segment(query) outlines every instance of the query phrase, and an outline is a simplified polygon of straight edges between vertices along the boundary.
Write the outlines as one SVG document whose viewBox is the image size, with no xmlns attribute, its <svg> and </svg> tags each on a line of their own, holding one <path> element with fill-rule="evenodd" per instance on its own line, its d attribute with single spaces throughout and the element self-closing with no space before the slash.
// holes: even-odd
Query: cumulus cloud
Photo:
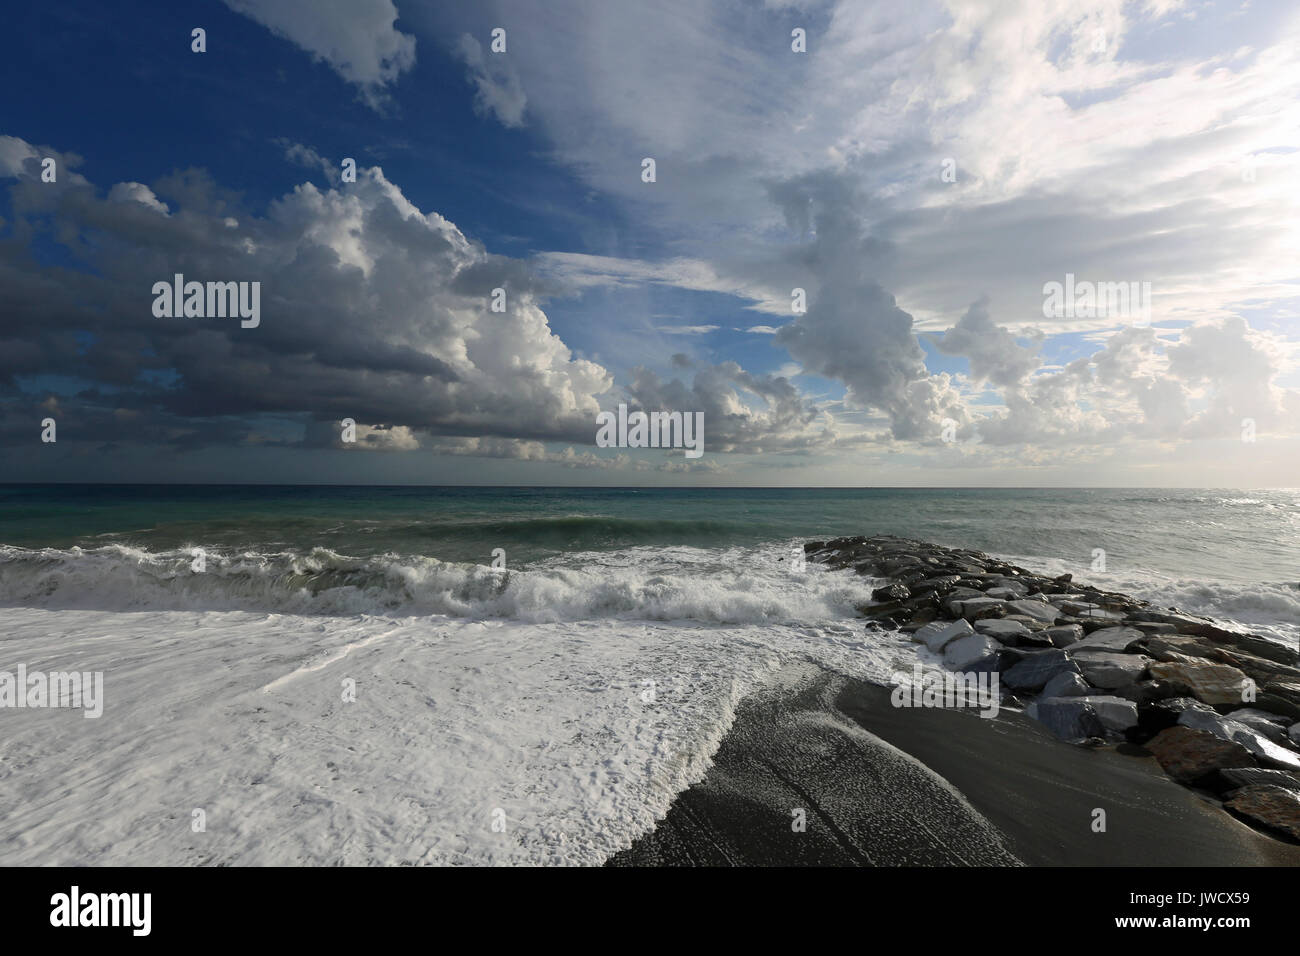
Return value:
<svg viewBox="0 0 1300 956">
<path fill-rule="evenodd" d="M 648 369 L 636 368 L 626 389 L 635 410 L 701 412 L 704 416 L 705 451 L 712 453 L 804 452 L 833 446 L 841 436 L 830 414 L 807 401 L 785 377 L 751 374 L 732 361 L 697 368 L 689 385 L 677 378 L 665 381 Z"/>
<path fill-rule="evenodd" d="M 43 401 L 60 400 L 66 440 L 199 447 L 208 444 L 298 445 L 377 451 L 411 451 L 547 462 L 578 468 L 643 468 L 629 456 L 604 456 L 571 447 L 594 443 L 596 413 L 614 404 L 614 374 L 595 362 L 577 357 L 552 330 L 540 303 L 551 281 L 534 273 L 529 263 L 489 254 L 442 216 L 421 210 L 377 167 L 359 169 L 357 183 L 302 184 L 274 200 L 260 216 L 197 170 L 174 174 L 152 185 L 118 183 L 105 198 L 85 179 L 61 185 L 41 184 L 28 156 L 10 190 L 24 236 L 47 229 L 67 245 L 85 268 L 38 267 L 16 243 L 0 249 L 0 341 L 11 344 L 0 356 L 0 381 L 10 388 L 0 399 L 0 439 L 27 441 L 35 408 Z M 750 375 L 734 362 L 697 369 L 692 387 L 636 369 L 628 393 L 647 406 L 707 412 L 711 451 L 812 448 L 836 439 L 828 417 L 806 403 L 785 378 Z M 190 281 L 260 282 L 262 315 L 255 329 L 221 318 L 154 317 L 152 287 L 178 273 Z M 87 384 L 76 395 L 53 397 L 32 379 L 34 375 L 55 375 Z M 289 146 L 290 157 L 330 171 L 336 165 L 306 146 Z M 507 289 L 507 311 L 490 311 L 491 292 Z M 341 420 L 354 421 L 356 442 L 341 441 Z M 700 335 L 711 327 L 672 327 L 673 331 Z M 679 353 L 673 364 L 688 368 L 692 360 Z"/>
<path fill-rule="evenodd" d="M 251 416 L 354 417 L 376 434 L 406 427 L 425 450 L 552 461 L 552 443 L 589 443 L 593 410 L 610 406 L 618 367 L 578 359 L 552 331 L 541 305 L 549 294 L 665 287 L 729 295 L 774 323 L 749 326 L 805 374 L 843 383 L 844 407 L 814 404 L 784 377 L 674 355 L 685 382 L 634 369 L 624 392 L 645 407 L 704 409 L 720 450 L 816 450 L 865 440 L 848 422 L 868 418 L 896 441 L 934 442 L 946 418 L 998 455 L 1019 444 L 1023 459 L 1144 439 L 1163 441 L 1235 435 L 1244 418 L 1294 433 L 1297 392 L 1282 386 L 1293 344 L 1251 328 L 1241 314 L 1295 315 L 1297 89 L 1300 16 L 1279 4 L 1243 17 L 1208 6 L 1184 17 L 1176 0 L 1011 3 L 953 0 L 896 7 L 839 0 L 797 6 L 809 26 L 810 54 L 789 53 L 790 3 L 770 3 L 739 18 L 731 0 L 677 0 L 617 7 L 570 0 L 545 5 L 489 0 L 404 8 L 403 28 L 441 38 L 467 68 L 477 110 L 511 127 L 527 121 L 553 159 L 642 229 L 637 242 L 538 254 L 524 261 L 490 255 L 372 169 L 356 185 L 338 183 L 333 165 L 306 146 L 286 144 L 292 159 L 326 172 L 328 189 L 305 185 L 257 212 L 198 173 L 113 188 L 106 204 L 66 153 L 57 189 L 31 188 L 44 148 L 0 136 L 0 171 L 17 178 L 14 233 L 22 240 L 47 227 L 96 273 L 35 265 L 18 244 L 0 251 L 1 305 L 0 379 L 17 388 L 48 366 L 86 383 L 78 420 L 115 434 L 147 434 L 178 443 L 235 440 Z M 316 25 L 290 24 L 289 3 L 230 2 L 328 62 L 377 106 L 415 56 L 390 0 L 325 5 Z M 178 265 L 264 279 L 267 297 L 260 337 L 140 319 L 138 286 Z M 1059 321 L 1042 316 L 1042 285 L 1069 274 L 1091 281 L 1151 281 L 1157 331 L 1094 315 Z M 918 331 L 943 354 L 969 362 L 969 377 L 932 374 Z M 659 328 L 673 336 L 733 329 L 735 317 L 700 316 L 698 325 Z M 509 56 L 487 53 L 479 39 L 501 23 L 510 27 Z M 498 284 L 511 290 L 508 315 L 483 313 L 482 300 Z M 640 157 L 655 155 L 660 178 L 651 190 L 638 177 Z M 808 312 L 791 314 L 791 288 L 807 289 Z M 24 416 L 46 396 L 21 391 Z M 640 328 L 615 341 L 632 353 Z M 101 318 L 86 310 L 108 288 Z M 940 178 L 945 159 L 954 161 L 955 182 Z"/>
<path fill-rule="evenodd" d="M 964 426 L 969 417 L 960 395 L 945 375 L 931 375 L 926 368 L 923 352 L 914 333 L 912 318 L 875 279 L 872 263 L 880 251 L 874 238 L 864 235 L 852 187 L 840 177 L 824 175 L 774 185 L 773 196 L 782 206 L 792 227 L 814 236 L 801 252 L 815 283 L 805 312 L 780 329 L 774 338 L 809 372 L 845 383 L 848 402 L 887 413 L 895 439 L 932 439 L 940 435 L 944 418 Z"/>
<path fill-rule="evenodd" d="M 939 350 L 946 354 L 965 357 L 969 360 L 972 379 L 1002 387 L 1015 386 L 1039 368 L 1041 360 L 1036 345 L 1044 339 L 1040 332 L 1031 337 L 1036 346 L 1022 346 L 1008 330 L 995 324 L 989 311 L 989 300 L 984 296 L 972 304 L 960 320 L 939 339 L 931 338 Z"/>
<path fill-rule="evenodd" d="M 0 357 L 0 379 L 13 383 L 40 372 L 89 383 L 75 398 L 80 422 L 102 424 L 102 440 L 163 440 L 182 421 L 192 421 L 177 438 L 231 440 L 257 416 L 290 416 L 320 423 L 353 417 L 367 446 L 413 448 L 414 432 L 589 442 L 600 396 L 612 388 L 612 375 L 596 363 L 576 358 L 550 328 L 526 268 L 488 254 L 437 213 L 420 211 L 378 168 L 360 169 L 357 182 L 323 189 L 307 183 L 276 199 L 261 217 L 198 172 L 176 174 L 147 187 L 119 189 L 103 200 L 89 183 L 41 184 L 28 162 L 12 188 L 16 232 L 27 236 L 48 228 L 87 268 L 75 270 L 35 265 L 18 243 L 0 250 L 0 336 L 23 344 Z M 253 330 L 227 319 L 159 318 L 152 315 L 152 285 L 179 273 L 198 281 L 260 281 L 262 322 Z M 486 291 L 497 284 L 510 288 L 507 312 L 490 312 Z M 39 396 L 24 393 L 9 397 L 11 427 Z M 147 201 L 156 192 L 172 200 L 172 215 L 164 217 Z M 140 411 L 131 422 L 112 419 L 108 406 Z"/>
<path fill-rule="evenodd" d="M 847 404 L 885 414 L 894 438 L 931 441 L 945 418 L 999 446 L 1028 441 L 1103 446 L 1133 437 L 1166 440 L 1232 433 L 1247 414 L 1281 428 L 1296 393 L 1278 386 L 1282 361 L 1238 316 L 1245 305 L 1285 310 L 1294 299 L 1295 221 L 1300 212 L 1289 172 L 1297 149 L 1300 14 L 1277 7 L 1242 18 L 1224 9 L 1198 8 L 1195 19 L 1181 15 L 1179 2 L 918 3 L 906 9 L 834 0 L 807 9 L 812 53 L 794 57 L 774 37 L 788 35 L 787 10 L 770 9 L 738 22 L 724 0 L 665 4 L 620 15 L 584 15 L 576 0 L 564 22 L 507 0 L 488 0 L 474 12 L 475 29 L 498 20 L 526 28 L 532 42 L 511 59 L 529 83 L 529 110 L 561 159 L 594 188 L 616 197 L 672 238 L 671 256 L 656 260 L 566 253 L 540 256 L 538 266 L 576 289 L 658 284 L 734 295 L 763 312 L 790 317 L 790 287 L 808 288 L 809 311 L 783 326 L 754 326 L 810 372 L 845 384 Z M 1042 315 L 1043 285 L 1068 273 L 1093 282 L 1151 281 L 1155 322 L 1191 327 L 1171 342 L 1103 315 L 1048 320 Z M 915 338 L 929 331 L 939 352 L 969 361 L 969 380 L 930 374 Z M 651 191 L 627 173 L 629 139 L 656 155 L 661 177 Z M 1225 336 L 1221 368 L 1194 360 L 1202 344 Z M 1077 334 L 1105 333 L 1104 347 L 1087 352 Z M 610 71 L 608 50 L 636 50 Z M 561 42 L 572 54 L 563 61 L 542 60 Z M 1048 365 L 1041 357 L 1049 344 L 1067 356 Z M 954 162 L 955 182 L 940 178 L 946 158 Z M 972 407 L 979 387 L 996 393 Z"/>
<path fill-rule="evenodd" d="M 1239 438 L 1248 418 L 1258 432 L 1295 433 L 1293 410 L 1300 406 L 1300 393 L 1276 384 L 1283 367 L 1284 348 L 1278 337 L 1253 330 L 1237 316 L 1221 321 L 1199 323 L 1180 330 L 1171 344 L 1151 327 L 1129 327 L 1109 336 L 1101 349 L 1057 369 L 1009 386 L 1003 394 L 1005 410 L 982 419 L 977 426 L 983 440 L 996 445 L 1028 443 L 1086 445 L 1140 439 L 1170 440 Z"/>
</svg>

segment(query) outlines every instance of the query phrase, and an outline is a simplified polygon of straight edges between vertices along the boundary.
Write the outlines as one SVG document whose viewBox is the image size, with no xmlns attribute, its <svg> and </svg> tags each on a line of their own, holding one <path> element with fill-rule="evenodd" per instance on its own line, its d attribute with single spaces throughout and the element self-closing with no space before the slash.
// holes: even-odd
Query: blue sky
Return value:
<svg viewBox="0 0 1300 956">
<path fill-rule="evenodd" d="M 1293 485 L 1298 452 L 1296 148 L 1300 148 L 1300 14 L 1287 4 L 1177 2 L 710 2 L 589 3 L 232 0 L 190 5 L 72 3 L 14 12 L 0 52 L 18 89 L 0 115 L 0 427 L 6 480 L 355 481 L 577 484 Z M 151 316 L 149 287 L 179 270 L 200 279 L 261 281 L 262 325 Z M 595 414 L 616 405 L 704 412 L 706 456 L 594 446 Z M 1149 283 L 1149 311 L 1043 313 L 1045 282 Z M 508 315 L 486 310 L 487 292 L 509 289 Z M 359 183 L 339 180 L 342 158 L 356 159 Z M 359 442 L 340 440 L 342 418 L 359 423 Z M 39 441 L 45 418 L 58 421 L 59 441 Z M 41 180 L 41 160 L 57 160 L 58 182 Z M 793 28 L 807 31 L 807 53 L 791 50 Z M 193 28 L 206 30 L 206 53 L 191 51 Z M 791 310 L 793 288 L 807 291 L 807 311 Z M 640 178 L 645 156 L 657 161 L 656 182 Z M 496 27 L 506 30 L 506 51 L 489 49 Z"/>
</svg>

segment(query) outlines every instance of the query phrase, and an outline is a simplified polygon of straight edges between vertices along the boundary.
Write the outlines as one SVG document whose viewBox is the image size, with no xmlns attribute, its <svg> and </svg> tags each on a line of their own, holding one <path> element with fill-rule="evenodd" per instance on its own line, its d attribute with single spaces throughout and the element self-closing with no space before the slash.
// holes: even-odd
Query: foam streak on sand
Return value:
<svg viewBox="0 0 1300 956">
<path fill-rule="evenodd" d="M 375 643 L 398 632 L 398 628 L 375 634 L 355 643 L 351 643 L 316 663 L 302 666 L 282 676 L 262 687 L 262 692 L 270 692 L 303 675 L 321 670 L 344 659 L 355 650 Z"/>
</svg>

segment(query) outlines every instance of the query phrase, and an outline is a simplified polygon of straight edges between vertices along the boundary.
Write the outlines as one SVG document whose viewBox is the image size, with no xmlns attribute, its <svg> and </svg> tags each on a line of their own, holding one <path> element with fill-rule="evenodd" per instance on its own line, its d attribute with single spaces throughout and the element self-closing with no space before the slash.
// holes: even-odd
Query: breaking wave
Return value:
<svg viewBox="0 0 1300 956">
<path fill-rule="evenodd" d="M 155 552 L 119 545 L 105 547 L 32 550 L 0 545 L 0 605 L 46 608 L 120 610 L 247 610 L 302 614 L 439 614 L 471 618 L 505 618 L 533 622 L 613 618 L 696 621 L 721 624 L 814 622 L 853 616 L 854 605 L 868 600 L 875 580 L 809 565 L 803 573 L 793 574 L 785 560 L 791 548 L 710 550 L 694 548 L 641 548 L 566 556 L 563 564 L 543 562 L 522 570 L 494 570 L 485 566 L 410 555 L 345 556 L 321 547 L 309 551 L 205 553 L 203 571 L 193 570 L 194 551 L 184 549 Z"/>
</svg>

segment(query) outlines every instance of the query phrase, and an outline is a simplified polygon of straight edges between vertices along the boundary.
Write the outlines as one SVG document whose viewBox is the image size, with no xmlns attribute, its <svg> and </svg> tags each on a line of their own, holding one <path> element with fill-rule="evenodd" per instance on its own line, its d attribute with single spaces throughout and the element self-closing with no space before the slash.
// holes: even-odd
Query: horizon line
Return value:
<svg viewBox="0 0 1300 956">
<path fill-rule="evenodd" d="M 110 487 L 242 487 L 341 488 L 430 488 L 535 489 L 687 491 L 710 490 L 761 490 L 780 491 L 809 490 L 1066 490 L 1156 490 L 1179 491 L 1187 490 L 1276 491 L 1300 490 L 1300 486 L 1253 486 L 1085 485 L 876 485 L 566 485 L 544 484 L 435 484 L 327 482 L 184 482 L 97 481 L 0 481 L 0 487 L 26 486 L 31 487 L 57 486 Z"/>
</svg>

